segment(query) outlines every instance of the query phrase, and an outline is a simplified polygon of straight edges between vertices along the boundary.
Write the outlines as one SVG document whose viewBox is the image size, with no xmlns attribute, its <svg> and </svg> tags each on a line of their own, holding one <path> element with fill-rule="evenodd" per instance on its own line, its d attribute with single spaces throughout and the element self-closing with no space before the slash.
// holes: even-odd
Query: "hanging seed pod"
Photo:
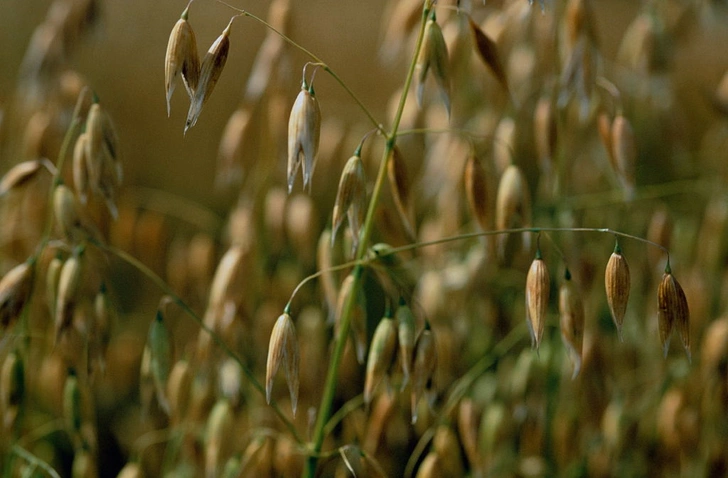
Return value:
<svg viewBox="0 0 728 478">
<path fill-rule="evenodd" d="M 58 344 L 61 336 L 71 325 L 83 274 L 83 251 L 76 252 L 64 262 L 60 272 L 55 309 L 55 343 Z"/>
<path fill-rule="evenodd" d="M 69 369 L 67 378 L 65 382 L 63 396 L 63 402 L 64 416 L 68 433 L 73 437 L 79 436 L 81 432 L 82 417 L 81 392 L 75 370 Z"/>
<path fill-rule="evenodd" d="M 96 100 L 90 107 L 86 121 L 86 159 L 90 180 L 92 184 L 99 184 L 102 172 L 102 168 L 105 162 L 110 161 L 116 163 L 118 160 L 118 138 L 114 127 L 111 120 L 106 112 Z"/>
<path fill-rule="evenodd" d="M 524 227 L 529 227 L 531 223 L 531 205 L 529 189 L 525 178 L 520 168 L 512 164 L 506 168 L 501 177 L 498 187 L 495 217 L 496 229 L 501 230 Z M 508 243 L 510 235 L 498 236 L 498 251 L 500 259 L 505 259 L 508 254 Z"/>
<path fill-rule="evenodd" d="M 170 416 L 176 423 L 180 423 L 184 417 L 190 403 L 192 384 L 192 376 L 189 364 L 186 360 L 179 360 L 174 365 L 169 375 L 166 388 L 167 395 L 170 407 Z"/>
<path fill-rule="evenodd" d="M 195 125 L 202 110 L 204 104 L 208 99 L 212 92 L 218 80 L 226 62 L 229 50 L 230 42 L 229 37 L 231 29 L 232 23 L 235 17 L 233 17 L 221 34 L 213 43 L 203 58 L 201 63 L 198 84 L 194 91 L 187 117 L 184 132 Z"/>
<path fill-rule="evenodd" d="M 616 169 L 616 164 L 612 144 L 612 120 L 606 112 L 600 112 L 597 117 L 597 130 L 601 141 L 607 153 L 611 166 Z"/>
<path fill-rule="evenodd" d="M 547 96 L 543 96 L 538 101 L 534 113 L 534 142 L 539 162 L 539 166 L 542 174 L 549 176 L 553 168 L 553 157 L 556 146 L 557 136 L 557 126 L 553 108 L 552 100 Z"/>
<path fill-rule="evenodd" d="M 196 42 L 195 35 L 188 21 L 189 5 L 183 12 L 180 18 L 171 31 L 165 56 L 165 85 L 168 117 L 170 116 L 171 106 L 171 98 L 176 86 L 176 78 L 181 74 L 188 96 L 193 99 L 198 82 L 200 71 L 200 65 Z"/>
<path fill-rule="evenodd" d="M 660 245 L 670 250 L 673 228 L 673 221 L 666 207 L 660 206 L 653 214 L 649 224 L 646 238 L 650 241 Z M 656 247 L 649 247 L 647 251 L 648 255 L 648 261 L 652 267 L 656 267 L 661 261 L 665 260 L 665 254 L 663 250 Z"/>
<path fill-rule="evenodd" d="M 481 468 L 481 458 L 478 445 L 478 433 L 480 417 L 480 413 L 476 408 L 474 401 L 470 398 L 465 397 L 461 400 L 458 408 L 457 423 L 457 428 L 462 444 L 463 449 L 468 459 L 471 470 L 477 470 Z"/>
<path fill-rule="evenodd" d="M 682 288 L 670 271 L 669 261 L 664 274 L 658 288 L 658 321 L 660 338 L 663 348 L 664 355 L 666 358 L 669 348 L 669 342 L 673 327 L 677 327 L 678 332 L 682 341 L 688 360 L 691 360 L 689 320 L 689 310 L 687 300 Z"/>
<path fill-rule="evenodd" d="M 437 366 L 437 355 L 436 346 L 433 334 L 427 321 L 425 327 L 418 336 L 415 345 L 414 356 L 412 368 L 412 391 L 411 395 L 412 409 L 412 425 L 417 422 L 418 415 L 417 406 L 426 389 L 430 388 L 431 383 Z"/>
<path fill-rule="evenodd" d="M 573 363 L 573 368 L 572 381 L 579 373 L 582 362 L 582 352 L 584 328 L 584 306 L 580 295 L 576 287 L 571 280 L 571 275 L 568 268 L 565 273 L 565 279 L 560 288 L 559 295 L 560 328 L 563 342 Z"/>
<path fill-rule="evenodd" d="M 7 432 L 13 428 L 24 396 L 25 388 L 25 376 L 24 365 L 21 357 L 15 352 L 11 352 L 5 357 L 0 372 L 0 410 L 3 414 L 2 419 L 3 430 Z"/>
<path fill-rule="evenodd" d="M 492 229 L 492 215 L 491 210 L 492 204 L 492 193 L 488 185 L 486 170 L 482 163 L 475 154 L 471 154 L 467 159 L 464 176 L 464 180 L 467 197 L 471 212 L 477 221 L 482 231 L 487 231 Z"/>
<path fill-rule="evenodd" d="M 103 371 L 105 368 L 105 355 L 111 340 L 111 333 L 116 321 L 115 309 L 111 303 L 105 283 L 102 283 L 99 291 L 94 298 L 94 310 L 96 322 L 96 336 L 99 343 L 99 357 Z"/>
<path fill-rule="evenodd" d="M 251 141 L 255 142 L 254 133 L 254 124 L 251 108 L 241 106 L 230 117 L 226 125 L 221 138 L 218 150 L 215 185 L 219 187 L 228 186 L 241 186 L 246 168 L 243 164 L 243 158 L 253 156 L 244 154 Z"/>
<path fill-rule="evenodd" d="M 364 212 L 366 205 L 366 180 L 359 148 L 356 153 L 347 161 L 340 178 L 335 204 L 333 209 L 332 228 L 332 244 L 335 239 L 337 233 L 344 220 L 344 214 L 346 214 L 353 237 L 353 249 L 356 250 L 358 243 L 358 239 Z"/>
<path fill-rule="evenodd" d="M 625 190 L 625 194 L 628 199 L 632 197 L 634 193 L 635 183 L 635 171 L 637 155 L 634 134 L 630 121 L 619 113 L 613 120 L 611 130 L 611 141 L 615 170 Z"/>
<path fill-rule="evenodd" d="M 219 469 L 229 453 L 231 442 L 230 438 L 234 435 L 232 408 L 227 400 L 221 399 L 216 403 L 211 412 L 208 420 L 205 435 L 205 478 L 213 478 L 218 476 Z"/>
<path fill-rule="evenodd" d="M 329 311 L 330 317 L 333 321 L 333 315 L 336 308 L 338 292 L 334 273 L 329 269 L 334 265 L 333 260 L 333 253 L 331 245 L 333 235 L 329 229 L 325 229 L 320 236 L 317 248 L 317 265 L 318 269 L 321 273 L 320 281 L 324 296 L 325 301 Z"/>
<path fill-rule="evenodd" d="M 418 105 L 422 106 L 422 101 L 424 89 L 424 85 L 428 72 L 432 71 L 439 88 L 444 103 L 449 117 L 450 113 L 450 83 L 448 71 L 449 67 L 449 61 L 447 47 L 441 29 L 436 20 L 434 11 L 433 9 L 430 17 L 426 22 L 423 41 L 416 64 L 417 74 L 415 77 L 416 96 Z"/>
<path fill-rule="evenodd" d="M 140 464 L 135 462 L 128 462 L 120 471 L 116 478 L 144 478 L 143 470 Z"/>
<path fill-rule="evenodd" d="M 408 382 L 411 374 L 415 343 L 415 318 L 410 308 L 406 305 L 405 301 L 401 297 L 399 305 L 395 313 L 395 319 L 397 324 L 398 334 L 398 339 L 400 354 L 400 360 L 404 377 L 403 379 L 402 388 L 404 388 Z"/>
<path fill-rule="evenodd" d="M 16 266 L 5 274 L 0 282 L 0 330 L 5 330 L 14 323 L 22 311 L 31 295 L 33 286 L 34 272 L 34 265 L 28 262 L 24 262 Z"/>
<path fill-rule="evenodd" d="M 161 408 L 169 415 L 170 411 L 170 404 L 166 394 L 166 390 L 173 359 L 172 340 L 171 334 L 164 322 L 164 318 L 162 310 L 163 305 L 160 303 L 160 308 L 150 326 L 148 337 L 148 343 L 150 354 L 150 372 L 156 394 L 157 400 Z"/>
<path fill-rule="evenodd" d="M 622 330 L 622 326 L 627 306 L 630 289 L 630 274 L 627 262 L 622 253 L 620 246 L 616 243 L 615 248 L 608 262 L 605 273 L 605 287 L 608 303 L 614 323 L 616 325 L 620 341 L 623 341 Z"/>
<path fill-rule="evenodd" d="M 37 176 L 38 173 L 44 168 L 52 174 L 56 174 L 56 167 L 47 159 L 43 158 L 21 162 L 10 168 L 0 180 L 0 198 L 12 190 L 21 187 Z"/>
<path fill-rule="evenodd" d="M 63 235 L 72 242 L 77 242 L 86 237 L 83 230 L 81 218 L 79 212 L 79 207 L 73 194 L 69 188 L 62 184 L 55 187 L 53 201 L 55 218 L 60 228 Z"/>
<path fill-rule="evenodd" d="M 77 139 L 75 144 L 73 153 L 72 170 L 75 190 L 82 204 L 86 204 L 90 187 L 89 172 L 87 166 L 86 154 L 88 150 L 88 134 L 84 132 Z"/>
<path fill-rule="evenodd" d="M 295 416 L 297 407 L 299 388 L 299 373 L 300 351 L 295 329 L 292 319 L 288 313 L 284 313 L 276 320 L 270 339 L 266 370 L 266 400 L 270 405 L 274 377 L 281 365 L 285 367 L 286 378 L 289 389 L 293 414 Z"/>
<path fill-rule="evenodd" d="M 397 346 L 397 329 L 393 319 L 389 317 L 383 317 L 375 330 L 368 356 L 364 392 L 364 401 L 366 405 L 370 404 L 375 390 L 377 386 L 387 372 L 396 356 Z"/>
<path fill-rule="evenodd" d="M 399 149 L 395 146 L 391 152 L 391 156 L 387 164 L 387 170 L 391 193 L 397 210 L 407 235 L 414 241 L 416 237 L 413 221 L 411 217 L 410 190 L 410 182 L 407 171 L 405 162 Z"/>
<path fill-rule="evenodd" d="M 491 71 L 507 93 L 509 90 L 506 72 L 497 50 L 497 46 L 493 40 L 486 35 L 472 19 L 468 16 L 469 25 L 475 39 L 475 46 L 480 58 Z"/>
<path fill-rule="evenodd" d="M 366 299 L 361 287 L 353 291 L 354 276 L 352 272 L 344 280 L 339 290 L 336 309 L 334 328 L 335 335 L 338 336 L 342 318 L 345 307 L 350 295 L 355 294 L 353 298 L 354 304 L 351 311 L 350 324 L 350 334 L 354 343 L 357 360 L 361 365 L 365 363 L 367 351 L 366 312 Z"/>
<path fill-rule="evenodd" d="M 303 163 L 303 187 L 309 189 L 319 145 L 321 124 L 321 115 L 319 105 L 314 92 L 313 85 L 309 87 L 304 80 L 300 91 L 291 110 L 288 127 L 288 155 L 287 172 L 288 192 L 291 193 L 298 170 Z"/>
<path fill-rule="evenodd" d="M 97 464 L 95 459 L 92 454 L 92 452 L 84 447 L 84 448 L 75 453 L 73 460 L 71 474 L 71 478 L 95 478 L 98 476 L 97 469 Z"/>
<path fill-rule="evenodd" d="M 442 425 L 437 428 L 433 440 L 432 447 L 439 457 L 443 472 L 443 476 L 447 476 L 456 477 L 464 475 L 464 465 L 461 453 L 460 443 L 456 434 L 450 426 Z"/>
<path fill-rule="evenodd" d="M 547 268 L 545 263 L 541 257 L 539 249 L 537 250 L 535 259 L 533 260 L 527 275 L 526 284 L 526 302 L 527 322 L 532 342 L 532 347 L 538 349 L 543 336 L 549 300 L 550 284 L 550 280 Z"/>
<path fill-rule="evenodd" d="M 444 470 L 442 466 L 440 458 L 436 452 L 431 451 L 421 463 L 415 478 L 435 478 L 444 476 Z"/>
</svg>

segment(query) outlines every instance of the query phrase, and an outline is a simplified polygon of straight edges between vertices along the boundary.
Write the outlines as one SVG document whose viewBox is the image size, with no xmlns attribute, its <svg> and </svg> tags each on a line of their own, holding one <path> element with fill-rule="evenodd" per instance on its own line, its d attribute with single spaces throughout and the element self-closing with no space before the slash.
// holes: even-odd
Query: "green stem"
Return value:
<svg viewBox="0 0 728 478">
<path fill-rule="evenodd" d="M 417 59 L 423 42 L 425 26 L 429 11 L 429 0 L 425 0 L 416 46 L 412 57 L 390 133 L 385 135 L 387 141 L 384 149 L 372 195 L 355 257 L 356 261 L 361 261 L 366 253 L 374 225 L 374 217 L 376 212 L 386 176 L 387 164 L 395 145 L 398 130 L 414 74 Z M 338 371 L 349 332 L 352 312 L 356 294 L 352 292 L 347 299 L 343 308 L 339 331 L 335 340 L 335 348 L 330 362 L 324 391 L 318 413 L 312 445 L 311 453 L 307 459 L 304 471 L 304 477 L 310 478 L 314 477 L 326 430 L 326 424 L 330 415 L 338 377 Z M 364 264 L 358 263 L 352 272 L 353 276 L 352 290 L 356 291 L 361 285 L 361 280 Z"/>
<path fill-rule="evenodd" d="M 54 478 L 61 478 L 57 471 L 51 467 L 48 463 L 42 460 L 38 457 L 16 444 L 12 448 L 12 452 L 24 459 L 32 465 L 42 469 L 50 476 Z"/>
<path fill-rule="evenodd" d="M 139 260 L 124 251 L 111 246 L 92 241 L 95 246 L 117 257 L 130 265 L 146 276 L 151 280 L 166 294 L 171 297 L 174 303 L 176 304 L 197 323 L 200 328 L 210 335 L 214 342 L 231 358 L 241 367 L 241 369 L 255 389 L 265 398 L 265 389 L 255 377 L 252 371 L 243 361 L 224 341 L 217 333 L 207 326 L 204 322 L 171 288 L 165 281 Z M 271 400 L 270 405 L 298 443 L 303 443 L 294 425 L 286 416 L 274 400 Z"/>
</svg>

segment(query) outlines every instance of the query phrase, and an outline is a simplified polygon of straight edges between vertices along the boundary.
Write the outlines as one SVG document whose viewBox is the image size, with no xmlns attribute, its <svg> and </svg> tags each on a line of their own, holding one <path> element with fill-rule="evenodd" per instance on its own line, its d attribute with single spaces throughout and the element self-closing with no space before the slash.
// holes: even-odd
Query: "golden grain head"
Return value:
<svg viewBox="0 0 728 478">
<path fill-rule="evenodd" d="M 196 124 L 204 105 L 209 98 L 221 74 L 227 60 L 230 44 L 229 38 L 232 24 L 234 17 L 232 18 L 221 34 L 213 43 L 203 58 L 200 67 L 199 79 L 190 104 L 184 130 L 185 133 Z"/>
<path fill-rule="evenodd" d="M 68 375 L 65 381 L 63 392 L 63 403 L 64 417 L 67 429 L 72 437 L 76 437 L 81 431 L 82 415 L 81 392 L 78 379 L 74 370 L 69 370 Z"/>
<path fill-rule="evenodd" d="M 404 377 L 402 387 L 406 385 L 410 377 L 412 370 L 412 363 L 414 352 L 416 336 L 415 333 L 415 318 L 409 306 L 401 299 L 400 303 L 395 313 L 395 319 L 397 324 L 398 334 L 398 340 L 400 352 L 400 361 Z"/>
<path fill-rule="evenodd" d="M 470 154 L 467 160 L 464 176 L 464 180 L 467 198 L 471 213 L 475 218 L 483 231 L 487 231 L 492 229 L 493 214 L 491 213 L 492 207 L 492 192 L 489 187 L 485 168 L 480 160 L 475 154 Z"/>
<path fill-rule="evenodd" d="M 54 317 L 55 339 L 57 344 L 62 334 L 68 330 L 72 323 L 75 306 L 77 302 L 81 282 L 84 275 L 84 256 L 82 252 L 75 253 L 64 262 L 60 272 L 56 297 L 55 312 Z"/>
<path fill-rule="evenodd" d="M 630 292 L 630 273 L 628 264 L 617 243 L 614 251 L 611 255 L 605 270 L 605 289 L 609 308 L 620 338 L 623 342 L 622 330 L 622 326 L 626 311 Z"/>
<path fill-rule="evenodd" d="M 572 379 L 576 378 L 581 369 L 585 314 L 583 302 L 580 294 L 576 286 L 572 281 L 569 271 L 567 269 L 566 277 L 559 290 L 559 299 L 560 327 L 562 339 L 568 351 L 573 364 L 573 370 Z"/>
<path fill-rule="evenodd" d="M 442 467 L 441 460 L 437 452 L 432 451 L 427 454 L 425 458 L 420 465 L 415 478 L 432 478 L 445 476 L 444 473 L 444 468 Z"/>
<path fill-rule="evenodd" d="M 16 321 L 31 295 L 33 286 L 34 272 L 34 265 L 26 262 L 17 265 L 7 272 L 0 281 L 0 328 L 5 329 Z"/>
<path fill-rule="evenodd" d="M 0 411 L 2 414 L 0 425 L 5 430 L 11 430 L 15 423 L 23 399 L 25 394 L 25 368 L 22 358 L 15 352 L 11 352 L 5 357 L 0 370 Z"/>
<path fill-rule="evenodd" d="M 669 265 L 658 287 L 658 326 L 660 338 L 663 348 L 663 352 L 666 358 L 669 347 L 669 343 L 673 328 L 676 326 L 689 361 L 691 357 L 690 344 L 690 315 L 687 300 L 682 288 L 669 270 Z"/>
<path fill-rule="evenodd" d="M 527 275 L 526 282 L 526 303 L 527 321 L 532 343 L 532 347 L 538 348 L 542 339 L 545 325 L 549 300 L 550 286 L 550 279 L 546 265 L 538 252 L 536 257 L 532 262 Z"/>
<path fill-rule="evenodd" d="M 362 220 L 362 215 L 366 206 L 366 180 L 361 158 L 357 150 L 356 154 L 349 158 L 342 172 L 340 179 L 333 211 L 332 226 L 332 241 L 334 241 L 337 233 L 344 221 L 345 214 L 349 221 L 349 225 L 354 239 L 354 249 L 358 244 L 358 239 Z"/>
<path fill-rule="evenodd" d="M 288 313 L 283 313 L 278 317 L 271 334 L 266 369 L 266 399 L 269 404 L 272 397 L 273 378 L 282 364 L 285 368 L 286 378 L 290 393 L 292 409 L 295 417 L 298 402 L 299 384 L 299 373 L 300 351 L 295 329 L 292 319 Z"/>
<path fill-rule="evenodd" d="M 191 100 L 198 85 L 200 64 L 194 31 L 188 21 L 188 8 L 186 8 L 173 28 L 169 38 L 165 58 L 165 85 L 168 117 L 170 113 L 171 107 L 170 101 L 176 86 L 176 79 L 181 74 L 186 89 Z"/>
<path fill-rule="evenodd" d="M 430 18 L 426 23 L 422 48 L 418 57 L 416 67 L 418 71 L 416 78 L 416 96 L 418 104 L 422 105 L 425 80 L 429 71 L 432 71 L 449 116 L 450 114 L 450 94 L 449 61 L 447 46 L 440 27 L 435 18 L 434 9 Z"/>
<path fill-rule="evenodd" d="M 412 216 L 411 203 L 411 188 L 410 179 L 407 170 L 405 161 L 399 148 L 395 146 L 390 153 L 391 155 L 387 163 L 387 171 L 390 188 L 391 193 L 399 216 L 406 233 L 413 241 L 416 237 Z"/>
<path fill-rule="evenodd" d="M 320 140 L 321 116 L 319 105 L 312 86 L 308 86 L 305 80 L 290 112 L 288 127 L 288 150 L 287 173 L 288 191 L 291 192 L 298 171 L 302 165 L 303 173 L 303 187 L 309 189 L 314 168 Z"/>
<path fill-rule="evenodd" d="M 415 343 L 412 366 L 412 389 L 411 393 L 412 417 L 412 424 L 416 423 L 418 418 L 418 413 L 417 406 L 421 398 L 426 390 L 431 388 L 431 384 L 437 367 L 437 354 L 435 338 L 427 322 L 424 329 L 419 334 Z"/>
<path fill-rule="evenodd" d="M 378 324 L 373 336 L 367 362 L 364 391 L 364 400 L 366 404 L 370 403 L 376 388 L 389 369 L 396 356 L 397 346 L 397 329 L 393 319 L 385 316 Z"/>
<path fill-rule="evenodd" d="M 637 154 L 633 129 L 629 120 L 619 113 L 613 120 L 611 130 L 611 143 L 613 156 L 614 160 L 615 172 L 620 180 L 628 198 L 631 198 L 635 185 L 635 175 Z"/>
<path fill-rule="evenodd" d="M 46 158 L 25 161 L 18 163 L 7 171 L 0 181 L 0 198 L 12 190 L 21 187 L 37 176 L 40 171 L 44 168 L 52 174 L 56 172 L 55 166 Z"/>
<path fill-rule="evenodd" d="M 149 370 L 152 379 L 157 400 L 161 408 L 169 415 L 170 411 L 170 405 L 167 393 L 167 384 L 172 367 L 173 355 L 173 344 L 171 334 L 165 322 L 164 313 L 164 307 L 160 304 L 160 308 L 151 323 L 148 334 L 147 344 L 149 348 Z"/>
</svg>

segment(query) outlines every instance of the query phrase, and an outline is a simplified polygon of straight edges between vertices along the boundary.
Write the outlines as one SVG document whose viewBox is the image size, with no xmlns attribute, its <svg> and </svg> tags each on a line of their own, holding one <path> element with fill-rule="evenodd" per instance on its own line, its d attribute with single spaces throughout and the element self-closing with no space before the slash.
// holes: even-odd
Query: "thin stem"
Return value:
<svg viewBox="0 0 728 478">
<path fill-rule="evenodd" d="M 325 427 L 324 435 L 329 435 L 340 422 L 351 412 L 361 407 L 364 403 L 363 394 L 359 394 L 347 402 L 335 413 L 331 417 Z"/>
<path fill-rule="evenodd" d="M 47 474 L 54 478 L 61 478 L 57 471 L 49 465 L 49 464 L 20 446 L 16 444 L 12 446 L 12 452 L 24 459 L 29 463 L 44 470 Z"/>
<path fill-rule="evenodd" d="M 387 165 L 396 142 L 397 133 L 403 114 L 408 94 L 414 74 L 416 62 L 423 42 L 425 26 L 429 11 L 429 0 L 425 0 L 417 41 L 407 74 L 397 110 L 393 122 L 391 133 L 383 133 L 387 139 L 363 228 L 355 257 L 357 261 L 363 259 L 368 247 L 374 224 L 374 217 L 386 177 Z M 304 471 L 304 477 L 310 478 L 314 477 L 318 460 L 317 456 L 321 451 L 325 435 L 326 424 L 330 414 L 337 382 L 339 365 L 343 355 L 344 347 L 348 337 L 353 307 L 355 302 L 356 292 L 348 296 L 343 309 L 339 331 L 335 340 L 335 346 L 328 369 L 326 382 L 317 418 L 312 445 L 312 454 L 307 459 Z M 360 287 L 363 268 L 363 264 L 357 264 L 352 272 L 353 276 L 352 290 L 356 291 Z"/>
<path fill-rule="evenodd" d="M 180 298 L 165 281 L 139 260 L 124 251 L 109 245 L 102 244 L 95 241 L 90 241 L 97 247 L 117 257 L 130 265 L 146 276 L 151 280 L 166 294 L 172 298 L 174 303 L 178 305 L 181 309 L 195 321 L 201 329 L 208 333 L 215 343 L 231 358 L 241 367 L 241 369 L 255 389 L 265 398 L 265 389 L 255 377 L 252 371 L 243 361 L 225 342 L 218 334 L 205 324 L 203 320 Z M 271 400 L 270 405 L 298 443 L 303 443 L 294 425 L 286 416 L 274 400 Z"/>
<path fill-rule="evenodd" d="M 258 22 L 290 44 L 301 51 L 308 56 L 333 78 L 348 95 L 352 98 L 375 128 L 382 132 L 382 134 L 387 134 L 383 126 L 378 122 L 369 110 L 358 97 L 338 75 L 335 71 L 330 68 L 325 62 L 312 52 L 274 27 L 269 23 L 260 17 L 243 9 L 231 5 L 221 0 L 217 0 L 217 2 L 239 12 L 242 15 L 250 18 Z"/>
</svg>

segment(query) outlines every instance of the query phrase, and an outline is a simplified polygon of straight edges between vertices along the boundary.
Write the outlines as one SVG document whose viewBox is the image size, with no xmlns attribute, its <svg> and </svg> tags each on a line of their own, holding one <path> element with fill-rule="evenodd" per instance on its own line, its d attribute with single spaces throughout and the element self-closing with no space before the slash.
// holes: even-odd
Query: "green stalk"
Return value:
<svg viewBox="0 0 728 478">
<path fill-rule="evenodd" d="M 395 146 L 397 134 L 414 74 L 417 59 L 423 42 L 425 26 L 430 9 L 430 0 L 425 0 L 416 46 L 409 67 L 400 99 L 390 132 L 387 136 L 387 140 L 383 153 L 355 258 L 358 262 L 364 257 L 373 231 L 374 219 L 385 180 L 388 161 Z M 305 465 L 303 477 L 314 478 L 319 457 L 325 436 L 326 426 L 330 415 L 338 378 L 338 372 L 344 349 L 349 333 L 352 312 L 356 294 L 352 292 L 347 299 L 344 305 L 338 334 L 335 338 L 335 348 L 329 365 L 325 387 L 318 413 L 311 449 Z M 356 291 L 361 285 L 363 266 L 360 261 L 352 271 L 353 276 L 352 291 Z"/>
</svg>

